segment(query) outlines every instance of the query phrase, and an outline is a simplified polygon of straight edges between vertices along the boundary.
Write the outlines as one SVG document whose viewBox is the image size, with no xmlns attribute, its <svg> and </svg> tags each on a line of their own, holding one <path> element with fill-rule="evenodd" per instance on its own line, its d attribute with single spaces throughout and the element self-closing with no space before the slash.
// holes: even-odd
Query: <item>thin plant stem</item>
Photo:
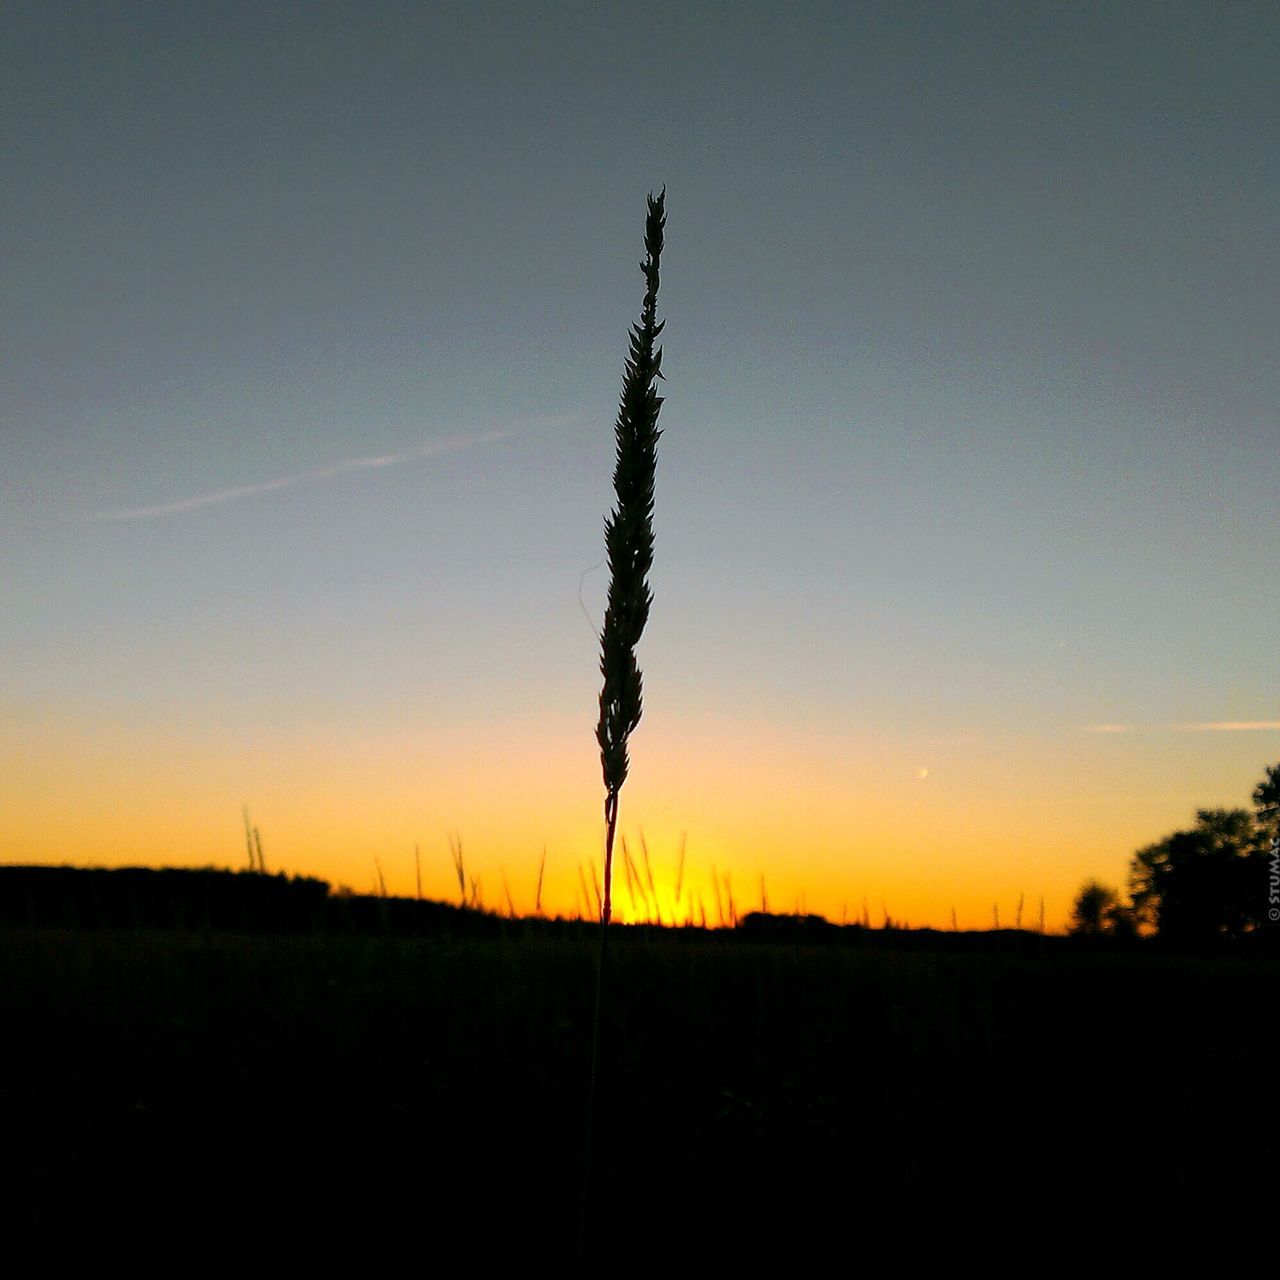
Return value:
<svg viewBox="0 0 1280 1280">
<path fill-rule="evenodd" d="M 584 1165 L 578 1247 L 579 1262 L 585 1260 L 588 1227 L 591 1220 L 591 1201 L 594 1164 L 595 1118 L 600 1096 L 600 1052 L 602 1015 L 607 969 L 609 926 L 611 921 L 611 887 L 613 852 L 617 821 L 618 795 L 611 792 L 606 801 L 606 826 L 603 903 L 601 908 L 593 1014 L 589 1085 L 584 1140 Z"/>
</svg>

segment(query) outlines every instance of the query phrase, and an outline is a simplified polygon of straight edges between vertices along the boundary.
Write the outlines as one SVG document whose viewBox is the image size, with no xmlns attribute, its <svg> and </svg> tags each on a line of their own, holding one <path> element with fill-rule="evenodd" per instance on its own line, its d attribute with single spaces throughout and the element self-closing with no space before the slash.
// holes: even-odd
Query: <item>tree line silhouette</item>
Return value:
<svg viewBox="0 0 1280 1280">
<path fill-rule="evenodd" d="M 1069 928 L 1072 934 L 1125 938 L 1148 932 L 1170 941 L 1192 943 L 1222 939 L 1239 939 L 1260 929 L 1268 922 L 1268 886 L 1280 831 L 1280 764 L 1268 766 L 1252 794 L 1254 809 L 1203 808 L 1196 811 L 1195 826 L 1171 834 L 1135 852 L 1129 868 L 1126 902 L 1116 889 L 1096 879 L 1086 880 L 1074 902 Z"/>
</svg>

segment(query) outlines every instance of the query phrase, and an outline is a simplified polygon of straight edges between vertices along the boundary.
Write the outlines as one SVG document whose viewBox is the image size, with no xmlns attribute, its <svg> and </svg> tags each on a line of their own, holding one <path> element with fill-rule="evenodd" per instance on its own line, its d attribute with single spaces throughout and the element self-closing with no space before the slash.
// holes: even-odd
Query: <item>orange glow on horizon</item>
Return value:
<svg viewBox="0 0 1280 1280">
<path fill-rule="evenodd" d="M 771 910 L 816 912 L 834 921 L 884 918 L 919 926 L 975 928 L 1014 924 L 1021 896 L 1023 925 L 1035 924 L 1043 895 L 1046 927 L 1061 930 L 1076 889 L 1090 875 L 1121 886 L 1133 851 L 1186 823 L 1200 804 L 1244 805 L 1266 758 L 1280 756 L 1274 734 L 1189 735 L 1167 738 L 1069 733 L 998 740 L 976 732 L 941 735 L 927 748 L 911 735 L 835 734 L 755 723 L 651 714 L 635 737 L 632 774 L 623 793 L 613 889 L 617 920 L 728 918 L 728 875 L 739 916 L 762 906 L 761 879 Z M 489 908 L 533 914 L 541 849 L 548 847 L 541 905 L 546 915 L 595 915 L 590 868 L 603 860 L 602 792 L 591 726 L 580 721 L 451 727 L 447 735 L 315 725 L 286 730 L 103 724 L 70 716 L 45 718 L 8 749 L 0 796 L 6 815 L 0 842 L 3 861 L 89 865 L 245 866 L 242 802 L 261 831 L 268 870 L 311 874 L 362 893 L 376 891 L 378 859 L 391 895 L 415 894 L 414 844 L 420 845 L 424 894 L 448 902 L 459 898 L 447 833 L 461 834 L 467 873 L 476 878 Z M 622 838 L 632 859 L 630 885 Z"/>
</svg>

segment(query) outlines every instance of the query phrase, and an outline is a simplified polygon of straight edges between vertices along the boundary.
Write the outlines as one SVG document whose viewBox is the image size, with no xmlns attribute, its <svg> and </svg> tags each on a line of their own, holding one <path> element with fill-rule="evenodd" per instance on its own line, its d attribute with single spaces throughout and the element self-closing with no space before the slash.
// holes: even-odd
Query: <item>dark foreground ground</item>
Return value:
<svg viewBox="0 0 1280 1280">
<path fill-rule="evenodd" d="M 610 1270 L 701 1269 L 783 1258 L 787 1275 L 836 1261 L 844 1274 L 891 1257 L 909 1271 L 926 1259 L 1035 1271 L 1065 1269 L 1065 1260 L 1134 1260 L 1177 1251 L 1191 1234 L 1214 1238 L 1224 1268 L 1270 1243 L 1280 1091 L 1273 1048 L 1280 964 L 1275 955 L 1178 956 L 1147 949 L 1099 953 L 1051 946 L 950 953 L 791 941 L 689 940 L 618 938 L 606 1004 L 594 1257 Z M 543 1258 L 571 1269 L 576 1245 L 594 944 L 582 933 L 417 938 L 6 928 L 0 931 L 0 1143 L 5 1241 L 40 1241 L 51 1256 L 70 1239 L 95 1241 L 104 1254 L 179 1247 L 181 1259 L 226 1248 L 257 1264 L 331 1246 L 410 1247 L 421 1260 Z"/>
</svg>

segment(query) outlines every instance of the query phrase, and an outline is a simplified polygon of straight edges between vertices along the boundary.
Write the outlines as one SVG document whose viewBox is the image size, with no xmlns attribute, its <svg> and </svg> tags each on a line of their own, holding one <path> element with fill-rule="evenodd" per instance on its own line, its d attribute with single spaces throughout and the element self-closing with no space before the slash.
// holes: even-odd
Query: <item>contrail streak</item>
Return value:
<svg viewBox="0 0 1280 1280">
<path fill-rule="evenodd" d="M 442 454 L 456 452 L 510 437 L 515 432 L 509 428 L 472 435 L 458 435 L 432 440 L 407 451 L 341 460 L 335 463 L 262 482 L 240 485 L 150 506 L 109 510 L 90 514 L 85 520 L 115 522 L 148 520 L 182 513 L 257 495 L 276 492 L 308 482 L 326 479 L 354 471 L 377 470 L 409 463 Z M 554 424 L 565 420 L 548 418 L 536 420 L 538 425 Z"/>
<path fill-rule="evenodd" d="M 1081 726 L 1082 731 L 1097 734 L 1164 733 L 1171 732 L 1230 732 L 1280 730 L 1280 720 L 1251 721 L 1188 722 L 1165 725 L 1148 726 L 1125 724 L 1097 724 Z"/>
</svg>

